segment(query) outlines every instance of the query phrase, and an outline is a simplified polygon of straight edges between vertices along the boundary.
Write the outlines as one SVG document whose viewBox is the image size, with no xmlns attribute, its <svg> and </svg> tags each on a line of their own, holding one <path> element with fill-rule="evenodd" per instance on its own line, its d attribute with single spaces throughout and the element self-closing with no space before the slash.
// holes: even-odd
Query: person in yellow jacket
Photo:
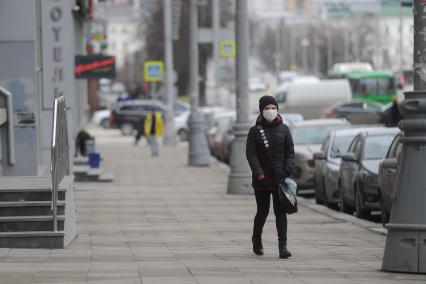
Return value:
<svg viewBox="0 0 426 284">
<path fill-rule="evenodd" d="M 162 135 L 163 137 L 164 129 L 164 124 L 162 116 L 163 115 L 159 112 L 151 112 L 146 116 L 144 124 L 144 131 L 146 136 L 149 140 L 151 149 L 152 156 L 158 156 L 159 154 L 160 146 L 158 138 L 159 139 Z"/>
</svg>

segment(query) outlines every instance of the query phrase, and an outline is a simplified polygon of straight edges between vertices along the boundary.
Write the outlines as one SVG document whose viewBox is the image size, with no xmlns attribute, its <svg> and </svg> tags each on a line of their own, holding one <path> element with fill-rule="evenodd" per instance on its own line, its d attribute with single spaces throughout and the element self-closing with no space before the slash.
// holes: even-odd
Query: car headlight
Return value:
<svg viewBox="0 0 426 284">
<path fill-rule="evenodd" d="M 361 179 L 366 183 L 373 184 L 377 184 L 378 182 L 378 175 L 374 173 L 370 172 L 365 169 L 361 169 L 360 174 Z"/>
</svg>

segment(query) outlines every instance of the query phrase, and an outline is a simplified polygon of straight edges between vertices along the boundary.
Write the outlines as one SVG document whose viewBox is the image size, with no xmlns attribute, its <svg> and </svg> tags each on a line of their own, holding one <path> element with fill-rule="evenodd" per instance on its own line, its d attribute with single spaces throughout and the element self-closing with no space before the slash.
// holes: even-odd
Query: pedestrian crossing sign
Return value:
<svg viewBox="0 0 426 284">
<path fill-rule="evenodd" d="M 232 57 L 232 58 L 236 56 L 236 44 L 235 40 L 221 40 L 219 44 L 220 49 L 220 53 L 221 57 Z"/>
<path fill-rule="evenodd" d="M 164 71 L 164 65 L 163 61 L 145 61 L 144 64 L 144 81 L 147 82 L 158 82 L 162 81 L 162 79 Z"/>
</svg>

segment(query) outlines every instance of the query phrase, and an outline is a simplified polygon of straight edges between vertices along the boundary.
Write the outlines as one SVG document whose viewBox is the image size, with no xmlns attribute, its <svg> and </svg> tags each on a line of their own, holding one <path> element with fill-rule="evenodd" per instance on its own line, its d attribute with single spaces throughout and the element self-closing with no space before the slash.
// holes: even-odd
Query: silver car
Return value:
<svg viewBox="0 0 426 284">
<path fill-rule="evenodd" d="M 324 203 L 328 206 L 336 205 L 339 201 L 339 193 L 338 189 L 339 171 L 342 156 L 347 153 L 347 150 L 354 137 L 362 130 L 360 129 L 348 129 L 346 130 L 337 130 L 330 133 L 324 141 L 320 151 L 314 154 L 315 164 L 315 200 L 317 204 L 322 204 Z"/>
<path fill-rule="evenodd" d="M 324 140 L 331 131 L 350 128 L 351 124 L 347 121 L 343 119 L 319 119 L 315 120 L 307 120 L 291 124 L 290 127 L 295 147 L 295 161 L 296 165 L 292 175 L 292 177 L 297 183 L 299 189 L 310 189 L 314 188 L 314 184 L 315 162 L 313 156 L 314 153 L 319 151 Z"/>
</svg>

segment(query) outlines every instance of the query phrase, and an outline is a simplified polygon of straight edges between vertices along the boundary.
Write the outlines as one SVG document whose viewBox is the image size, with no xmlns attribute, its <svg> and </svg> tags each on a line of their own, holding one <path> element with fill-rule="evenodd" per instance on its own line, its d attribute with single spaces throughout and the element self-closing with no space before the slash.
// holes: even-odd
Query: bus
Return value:
<svg viewBox="0 0 426 284">
<path fill-rule="evenodd" d="M 365 72 L 353 72 L 347 73 L 343 76 L 348 79 L 351 87 L 352 92 L 352 96 L 354 99 L 375 101 L 384 104 L 391 102 L 393 98 L 397 96 L 397 87 L 395 81 L 394 76 L 392 72 L 380 71 L 367 71 Z"/>
</svg>

